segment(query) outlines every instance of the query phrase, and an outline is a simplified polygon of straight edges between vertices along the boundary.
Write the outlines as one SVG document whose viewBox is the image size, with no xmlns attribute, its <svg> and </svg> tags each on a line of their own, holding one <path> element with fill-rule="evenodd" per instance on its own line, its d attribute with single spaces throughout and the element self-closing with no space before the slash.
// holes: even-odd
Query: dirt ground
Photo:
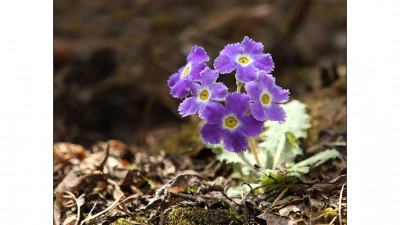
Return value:
<svg viewBox="0 0 400 225">
<path fill-rule="evenodd" d="M 54 224 L 308 224 L 346 224 L 347 175 L 346 152 L 346 1 L 299 0 L 267 1 L 256 0 L 246 1 L 221 0 L 217 1 L 171 1 L 142 0 L 138 1 L 92 1 L 60 0 L 54 3 Z M 264 44 L 264 52 L 270 53 L 275 63 L 274 75 L 278 84 L 290 91 L 290 99 L 296 99 L 306 104 L 312 126 L 308 131 L 308 137 L 300 142 L 305 155 L 297 157 L 298 161 L 329 148 L 336 148 L 341 154 L 335 159 L 315 163 L 309 173 L 299 178 L 289 178 L 233 198 L 226 196 L 227 187 L 240 184 L 239 180 L 231 178 L 232 165 L 217 161 L 215 155 L 202 141 L 198 131 L 200 120 L 195 117 L 182 118 L 178 113 L 179 100 L 170 97 L 167 78 L 186 63 L 186 56 L 193 45 L 203 45 L 211 59 L 215 59 L 226 44 L 241 41 L 245 35 Z M 226 83 L 230 91 L 234 91 L 235 80 L 228 76 L 220 76 L 219 81 Z"/>
</svg>

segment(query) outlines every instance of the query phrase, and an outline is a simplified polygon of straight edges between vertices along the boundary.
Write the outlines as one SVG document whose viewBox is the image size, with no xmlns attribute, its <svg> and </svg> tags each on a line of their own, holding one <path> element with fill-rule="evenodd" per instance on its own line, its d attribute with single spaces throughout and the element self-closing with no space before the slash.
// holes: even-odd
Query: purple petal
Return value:
<svg viewBox="0 0 400 225">
<path fill-rule="evenodd" d="M 250 98 L 250 100 L 257 101 L 259 98 L 261 94 L 259 86 L 259 82 L 255 81 L 253 81 L 246 83 L 245 88 L 245 89 L 247 93 Z"/>
<path fill-rule="evenodd" d="M 220 53 L 220 55 L 226 55 L 230 58 L 235 59 L 237 55 L 242 54 L 242 50 L 241 45 L 240 43 L 236 43 L 232 44 L 228 44 Z"/>
<path fill-rule="evenodd" d="M 191 97 L 187 98 L 180 104 L 178 109 L 180 114 L 184 117 L 186 116 L 195 114 L 199 108 L 201 103 L 196 101 L 196 97 Z"/>
<path fill-rule="evenodd" d="M 191 87 L 190 85 L 192 95 L 197 96 L 199 92 L 202 87 L 197 83 L 191 82 Z"/>
<path fill-rule="evenodd" d="M 196 64 L 192 64 L 192 67 L 190 73 L 188 75 L 190 76 L 191 80 L 196 81 L 201 81 L 201 77 L 200 72 L 206 68 L 208 66 L 204 63 L 200 63 Z"/>
<path fill-rule="evenodd" d="M 171 89 L 171 93 L 173 97 L 178 98 L 184 98 L 188 96 L 189 94 L 190 89 L 191 85 L 191 82 L 186 80 L 179 80 Z"/>
<path fill-rule="evenodd" d="M 253 104 L 252 105 L 251 109 L 253 117 L 257 120 L 260 121 L 265 121 L 267 118 L 266 109 L 259 100 Z"/>
<path fill-rule="evenodd" d="M 209 57 L 205 51 L 203 47 L 198 46 L 194 46 L 191 50 L 190 54 L 188 55 L 187 60 L 188 62 L 197 63 L 198 63 L 210 60 L 209 59 Z"/>
<path fill-rule="evenodd" d="M 249 97 L 245 94 L 241 93 L 237 93 L 235 92 L 230 94 L 229 94 L 227 98 L 226 97 L 225 107 L 227 112 L 234 112 L 238 117 L 242 117 L 250 108 L 250 101 Z"/>
<path fill-rule="evenodd" d="M 210 99 L 213 100 L 222 100 L 226 98 L 228 94 L 228 88 L 222 83 L 219 82 L 212 86 L 210 91 L 211 93 Z"/>
<path fill-rule="evenodd" d="M 239 82 L 246 83 L 252 81 L 256 79 L 258 74 L 258 70 L 254 67 L 251 65 L 247 65 L 249 66 L 239 66 L 237 70 L 237 78 Z"/>
<path fill-rule="evenodd" d="M 172 87 L 179 81 L 180 75 L 179 73 L 175 73 L 173 74 L 169 77 L 168 82 L 169 87 Z"/>
<path fill-rule="evenodd" d="M 236 69 L 239 65 L 240 64 L 233 59 L 232 59 L 228 56 L 224 54 L 220 54 L 215 60 L 214 63 L 214 68 L 220 73 L 224 74 L 229 73 Z"/>
<path fill-rule="evenodd" d="M 225 131 L 225 135 L 223 137 L 224 146 L 228 151 L 238 153 L 244 151 L 248 148 L 248 139 L 239 132 L 233 132 Z"/>
<path fill-rule="evenodd" d="M 276 103 L 283 103 L 288 101 L 289 97 L 289 90 L 283 89 L 280 87 L 279 86 L 275 86 L 270 92 L 272 96 L 272 101 Z"/>
<path fill-rule="evenodd" d="M 207 105 L 199 110 L 199 117 L 203 119 L 208 123 L 215 124 L 222 124 L 222 119 L 225 113 L 225 108 L 219 103 L 215 103 L 214 102 L 207 104 Z"/>
<path fill-rule="evenodd" d="M 254 62 L 253 64 L 257 69 L 262 70 L 263 70 L 268 73 L 272 71 L 273 71 L 274 65 L 274 63 L 270 54 L 262 54 L 260 55 L 254 56 Z"/>
<path fill-rule="evenodd" d="M 260 89 L 263 90 L 268 90 L 269 93 L 273 88 L 275 85 L 276 87 L 275 83 L 275 79 L 272 75 L 268 74 L 264 71 L 260 71 L 259 76 Z"/>
<path fill-rule="evenodd" d="M 217 79 L 219 75 L 217 71 L 213 70 L 212 70 L 208 67 L 206 67 L 200 74 L 202 78 L 202 83 L 201 81 L 202 86 L 211 87 L 211 86 Z"/>
<path fill-rule="evenodd" d="M 271 95 L 271 101 L 279 103 L 282 103 L 287 101 L 289 97 L 289 91 L 283 89 L 275 84 L 275 79 L 272 75 L 268 74 L 263 71 L 260 71 L 259 78 L 260 85 L 262 90 L 267 90 Z"/>
<path fill-rule="evenodd" d="M 207 123 L 201 127 L 200 132 L 201 135 L 204 141 L 205 142 L 211 144 L 218 144 L 221 142 L 224 132 L 222 129 L 220 124 L 213 124 Z"/>
<path fill-rule="evenodd" d="M 274 103 L 271 103 L 271 105 L 267 107 L 266 106 L 266 110 L 267 118 L 272 121 L 278 121 L 281 123 L 285 121 L 286 114 L 285 113 L 284 109 L 280 106 Z"/>
<path fill-rule="evenodd" d="M 262 54 L 263 52 L 263 47 L 262 43 L 253 41 L 253 40 L 246 36 L 242 42 L 243 52 L 243 54 L 256 55 Z"/>
<path fill-rule="evenodd" d="M 264 121 L 259 121 L 255 119 L 254 119 L 252 115 L 246 115 L 240 119 L 241 121 L 241 126 L 237 128 L 240 133 L 241 131 L 243 135 L 247 137 L 252 136 L 250 137 L 255 137 L 261 134 L 263 130 Z"/>
</svg>

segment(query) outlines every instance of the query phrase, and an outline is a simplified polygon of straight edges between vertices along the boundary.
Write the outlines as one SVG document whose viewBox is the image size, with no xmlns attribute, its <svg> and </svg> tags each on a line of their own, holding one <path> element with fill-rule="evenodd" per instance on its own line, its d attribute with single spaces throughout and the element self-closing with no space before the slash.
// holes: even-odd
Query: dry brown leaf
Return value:
<svg viewBox="0 0 400 225">
<path fill-rule="evenodd" d="M 282 216 L 287 216 L 292 212 L 298 212 L 300 211 L 299 207 L 298 207 L 295 205 L 291 205 L 287 206 L 279 210 L 279 214 Z"/>
<path fill-rule="evenodd" d="M 278 174 L 281 175 L 279 176 L 286 177 L 288 172 L 287 171 L 287 170 L 284 166 L 284 162 L 282 161 L 276 166 L 275 170 L 276 169 L 283 173 L 283 176 L 282 174 Z"/>
<path fill-rule="evenodd" d="M 170 180 L 162 187 L 158 190 L 153 198 L 149 201 L 148 205 L 140 209 L 148 210 L 146 209 L 152 208 L 158 205 L 162 202 L 165 201 L 168 196 L 169 191 L 172 187 L 174 192 L 177 188 L 175 187 L 180 187 L 184 188 L 189 187 L 198 187 L 200 186 L 202 181 L 206 179 L 198 175 L 190 174 L 182 174 Z"/>
<path fill-rule="evenodd" d="M 63 222 L 62 225 L 76 225 L 77 221 L 78 218 L 76 214 L 74 214 L 76 213 L 72 214 L 66 217 Z"/>
<path fill-rule="evenodd" d="M 280 217 L 276 215 L 266 212 L 255 217 L 257 218 L 265 221 L 267 225 L 296 225 L 297 223 L 295 221 Z"/>
</svg>

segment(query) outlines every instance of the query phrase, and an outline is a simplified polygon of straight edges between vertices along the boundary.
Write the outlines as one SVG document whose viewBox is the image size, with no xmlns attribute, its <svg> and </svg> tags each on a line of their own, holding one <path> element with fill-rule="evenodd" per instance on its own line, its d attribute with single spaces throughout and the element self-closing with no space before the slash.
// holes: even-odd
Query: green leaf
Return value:
<svg viewBox="0 0 400 225">
<path fill-rule="evenodd" d="M 241 194 L 241 189 L 240 185 L 238 186 L 230 187 L 227 191 L 226 193 L 228 197 L 233 197 L 240 196 Z M 243 195 L 244 196 L 252 189 L 246 185 L 242 185 Z M 250 183 L 250 184 L 253 189 L 258 187 L 261 185 L 257 183 Z"/>
<path fill-rule="evenodd" d="M 273 158 L 273 163 L 272 168 L 274 168 L 282 161 L 286 163 L 293 163 L 296 156 L 298 155 L 302 155 L 303 153 L 298 144 L 296 138 L 292 133 L 288 131 L 287 133 L 282 134 Z"/>
<path fill-rule="evenodd" d="M 256 162 L 253 156 L 248 151 L 237 153 L 232 152 L 228 151 L 224 148 L 223 144 L 216 144 L 218 145 L 214 145 L 210 146 L 213 150 L 216 155 L 217 160 L 222 161 L 220 162 L 225 161 L 228 163 L 240 163 L 245 164 L 250 167 L 253 167 Z"/>
<path fill-rule="evenodd" d="M 267 127 L 267 131 L 262 134 L 263 143 L 259 146 L 266 148 L 269 152 L 270 151 L 274 152 L 277 148 L 281 139 L 282 139 L 282 135 L 288 132 L 292 133 L 297 139 L 302 138 L 306 138 L 307 134 L 306 130 L 311 126 L 309 122 L 310 118 L 306 111 L 306 105 L 297 100 L 293 100 L 285 104 L 281 104 L 286 113 L 286 121 L 281 124 L 275 121 L 266 121 L 265 126 Z"/>
<path fill-rule="evenodd" d="M 300 175 L 305 174 L 309 172 L 309 168 L 308 166 L 304 166 L 304 167 L 293 168 L 287 169 L 288 173 L 287 176 L 295 176 L 299 177 Z"/>
<path fill-rule="evenodd" d="M 292 169 L 299 168 L 312 165 L 319 161 L 324 160 L 330 159 L 331 158 L 335 158 L 339 156 L 341 154 L 335 149 L 329 149 L 322 152 L 316 154 L 296 164 L 292 167 Z"/>
</svg>

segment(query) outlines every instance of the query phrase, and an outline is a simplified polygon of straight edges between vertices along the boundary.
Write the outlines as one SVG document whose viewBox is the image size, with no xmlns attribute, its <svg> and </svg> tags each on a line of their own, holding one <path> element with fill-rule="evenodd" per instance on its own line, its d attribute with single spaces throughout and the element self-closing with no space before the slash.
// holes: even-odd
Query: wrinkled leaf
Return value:
<svg viewBox="0 0 400 225">
<path fill-rule="evenodd" d="M 282 216 L 287 216 L 292 212 L 298 212 L 300 211 L 299 207 L 298 207 L 295 205 L 291 205 L 287 206 L 279 210 L 279 214 Z"/>
<path fill-rule="evenodd" d="M 306 105 L 297 100 L 293 100 L 285 104 L 281 104 L 286 113 L 286 121 L 281 124 L 279 122 L 271 121 L 266 121 L 265 126 L 267 127 L 267 131 L 262 134 L 263 142 L 259 145 L 271 151 L 277 149 L 279 143 L 282 137 L 282 135 L 288 132 L 292 133 L 297 139 L 302 138 L 306 138 L 307 134 L 306 130 L 311 127 L 309 122 L 310 118 L 306 111 Z"/>
<path fill-rule="evenodd" d="M 296 156 L 298 155 L 302 155 L 303 153 L 299 146 L 298 145 L 296 138 L 291 132 L 287 132 L 283 134 L 282 134 L 273 158 L 273 169 L 277 166 L 279 162 L 283 161 L 285 163 L 293 163 Z"/>
<path fill-rule="evenodd" d="M 329 149 L 322 152 L 316 154 L 311 157 L 304 160 L 296 164 L 292 167 L 293 169 L 302 167 L 309 166 L 319 161 L 338 157 L 341 154 L 335 149 Z"/>
<path fill-rule="evenodd" d="M 241 194 L 241 187 L 239 186 L 234 186 L 229 188 L 226 193 L 228 197 L 233 197 L 242 195 Z M 252 189 L 246 185 L 242 185 L 243 195 L 246 195 Z M 252 183 L 250 184 L 253 189 L 258 187 L 261 185 L 257 183 Z"/>
</svg>

